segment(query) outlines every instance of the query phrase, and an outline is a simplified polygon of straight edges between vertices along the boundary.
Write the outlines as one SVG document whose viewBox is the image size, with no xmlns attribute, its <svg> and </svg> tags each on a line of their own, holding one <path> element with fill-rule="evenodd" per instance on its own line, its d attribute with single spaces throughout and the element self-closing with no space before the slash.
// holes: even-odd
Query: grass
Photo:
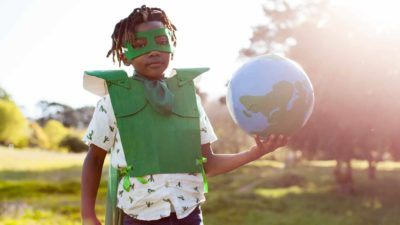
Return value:
<svg viewBox="0 0 400 225">
<path fill-rule="evenodd" d="M 356 192 L 352 195 L 344 195 L 336 192 L 334 183 L 330 175 L 332 168 L 328 167 L 312 167 L 307 164 L 298 166 L 290 170 L 277 170 L 270 167 L 255 166 L 251 165 L 226 175 L 213 179 L 208 201 L 203 208 L 204 210 L 206 224 L 218 224 L 287 225 L 298 224 L 311 225 L 315 224 L 334 225 L 338 224 L 345 225 L 394 225 L 399 224 L 400 218 L 400 206 L 397 201 L 400 197 L 400 177 L 396 174 L 400 171 L 379 171 L 377 179 L 372 181 L 366 178 L 366 171 L 355 169 L 354 174 L 356 181 Z M 243 184 L 252 188 L 242 188 Z"/>
<path fill-rule="evenodd" d="M 34 149 L 12 150 L 4 147 L 0 147 L 0 224 L 9 225 L 20 225 L 24 224 L 35 225 L 70 225 L 81 224 L 80 217 L 80 185 L 81 167 L 86 154 L 72 154 L 52 152 Z M 99 191 L 98 204 L 98 209 L 100 214 L 104 214 L 104 208 L 106 188 L 106 180 L 104 178 Z M 104 170 L 103 177 L 106 177 L 106 170 Z"/>
<path fill-rule="evenodd" d="M 376 180 L 368 180 L 364 162 L 354 162 L 354 172 L 356 192 L 352 195 L 345 195 L 336 192 L 334 182 L 332 178 L 332 162 L 306 162 L 299 164 L 292 168 L 285 169 L 281 163 L 265 160 L 260 160 L 227 174 L 209 178 L 210 191 L 207 195 L 207 201 L 202 207 L 206 225 L 230 224 L 235 225 L 338 225 L 400 225 L 400 206 L 398 202 L 400 198 L 400 168 L 399 163 L 389 162 L 380 164 Z M 80 179 L 81 165 L 85 154 L 69 154 L 45 152 L 37 150 L 31 151 L 15 151 L 0 147 L 0 224 L 9 225 L 51 225 L 70 225 L 81 224 L 79 211 Z M 106 187 L 106 170 L 104 170 L 103 179 L 98 197 L 97 210 L 100 218 L 103 219 Z"/>
<path fill-rule="evenodd" d="M 0 147 L 0 153 L 2 157 L 0 165 L 0 170 L 2 171 L 6 170 L 19 171 L 34 171 L 53 170 L 55 169 L 82 165 L 85 154 L 73 154 L 53 152 L 36 149 L 22 149 L 14 150 L 3 147 Z"/>
</svg>

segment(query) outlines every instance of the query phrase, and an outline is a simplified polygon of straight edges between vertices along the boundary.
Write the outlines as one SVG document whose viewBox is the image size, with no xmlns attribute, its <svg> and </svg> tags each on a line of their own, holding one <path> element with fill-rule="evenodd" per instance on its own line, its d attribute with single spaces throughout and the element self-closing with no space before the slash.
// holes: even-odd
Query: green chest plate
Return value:
<svg viewBox="0 0 400 225">
<path fill-rule="evenodd" d="M 169 173 L 202 173 L 202 165 L 196 162 L 201 158 L 200 127 L 199 114 L 193 81 L 193 78 L 205 70 L 182 69 L 184 70 L 177 70 L 177 74 L 166 81 L 169 89 L 174 95 L 174 103 L 172 109 L 172 113 L 168 115 L 161 114 L 154 110 L 146 98 L 144 88 L 143 82 L 128 77 L 124 71 L 112 71 L 120 75 L 109 76 L 110 72 L 102 71 L 101 75 L 97 72 L 86 72 L 86 74 L 104 78 L 106 81 L 118 127 L 120 134 L 122 144 L 127 164 L 132 167 L 129 175 L 135 177 L 152 174 Z"/>
</svg>

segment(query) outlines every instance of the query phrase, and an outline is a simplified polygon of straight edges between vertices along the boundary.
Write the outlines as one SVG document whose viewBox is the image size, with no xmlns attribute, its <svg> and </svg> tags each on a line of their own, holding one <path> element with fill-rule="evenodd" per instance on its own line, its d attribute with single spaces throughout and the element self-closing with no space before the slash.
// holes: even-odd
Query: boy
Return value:
<svg viewBox="0 0 400 225">
<path fill-rule="evenodd" d="M 214 154 L 210 145 L 217 139 L 195 92 L 192 79 L 208 69 L 201 68 L 173 70 L 173 75 L 166 79 L 165 72 L 169 65 L 176 44 L 175 27 L 162 9 L 143 6 L 134 10 L 131 14 L 116 25 L 112 38 L 112 47 L 107 56 L 112 55 L 119 63 L 123 62 L 127 66 L 132 65 L 135 71 L 133 77 L 128 77 L 124 71 L 85 71 L 84 87 L 94 93 L 104 96 L 99 102 L 84 139 L 89 143 L 89 150 L 84 162 L 82 174 L 82 195 L 81 212 L 84 225 L 101 225 L 95 214 L 95 202 L 104 160 L 108 150 L 111 152 L 110 175 L 108 190 L 106 225 L 157 224 L 202 224 L 202 215 L 199 206 L 205 199 L 204 194 L 207 190 L 206 176 L 212 176 L 230 171 L 256 159 L 287 143 L 286 137 L 272 135 L 266 140 L 255 138 L 257 145 L 247 151 L 236 154 Z"/>
</svg>

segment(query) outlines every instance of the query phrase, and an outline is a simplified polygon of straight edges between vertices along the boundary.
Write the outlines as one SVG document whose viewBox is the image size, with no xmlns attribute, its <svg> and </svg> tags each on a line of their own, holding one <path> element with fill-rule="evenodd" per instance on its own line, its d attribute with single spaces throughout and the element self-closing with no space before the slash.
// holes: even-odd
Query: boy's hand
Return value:
<svg viewBox="0 0 400 225">
<path fill-rule="evenodd" d="M 259 136 L 258 135 L 255 137 L 255 141 L 257 145 L 252 147 L 251 150 L 254 154 L 256 159 L 268 153 L 272 152 L 278 148 L 283 146 L 287 144 L 290 138 L 288 136 L 271 134 L 266 140 L 261 140 Z"/>
<path fill-rule="evenodd" d="M 102 225 L 100 221 L 95 217 L 87 217 L 89 218 L 84 218 L 83 221 L 83 223 L 81 224 L 86 225 Z"/>
</svg>

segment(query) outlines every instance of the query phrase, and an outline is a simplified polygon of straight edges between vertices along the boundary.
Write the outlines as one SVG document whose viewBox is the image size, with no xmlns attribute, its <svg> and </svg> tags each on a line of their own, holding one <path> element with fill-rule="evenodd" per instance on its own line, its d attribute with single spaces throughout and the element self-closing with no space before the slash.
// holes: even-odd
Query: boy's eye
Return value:
<svg viewBox="0 0 400 225">
<path fill-rule="evenodd" d="M 133 48 L 134 48 L 136 49 L 145 47 L 147 44 L 147 40 L 145 39 L 135 39 L 133 44 Z"/>
<path fill-rule="evenodd" d="M 157 36 L 155 39 L 156 43 L 160 45 L 167 45 L 168 43 L 168 37 L 164 35 L 162 36 Z"/>
</svg>

